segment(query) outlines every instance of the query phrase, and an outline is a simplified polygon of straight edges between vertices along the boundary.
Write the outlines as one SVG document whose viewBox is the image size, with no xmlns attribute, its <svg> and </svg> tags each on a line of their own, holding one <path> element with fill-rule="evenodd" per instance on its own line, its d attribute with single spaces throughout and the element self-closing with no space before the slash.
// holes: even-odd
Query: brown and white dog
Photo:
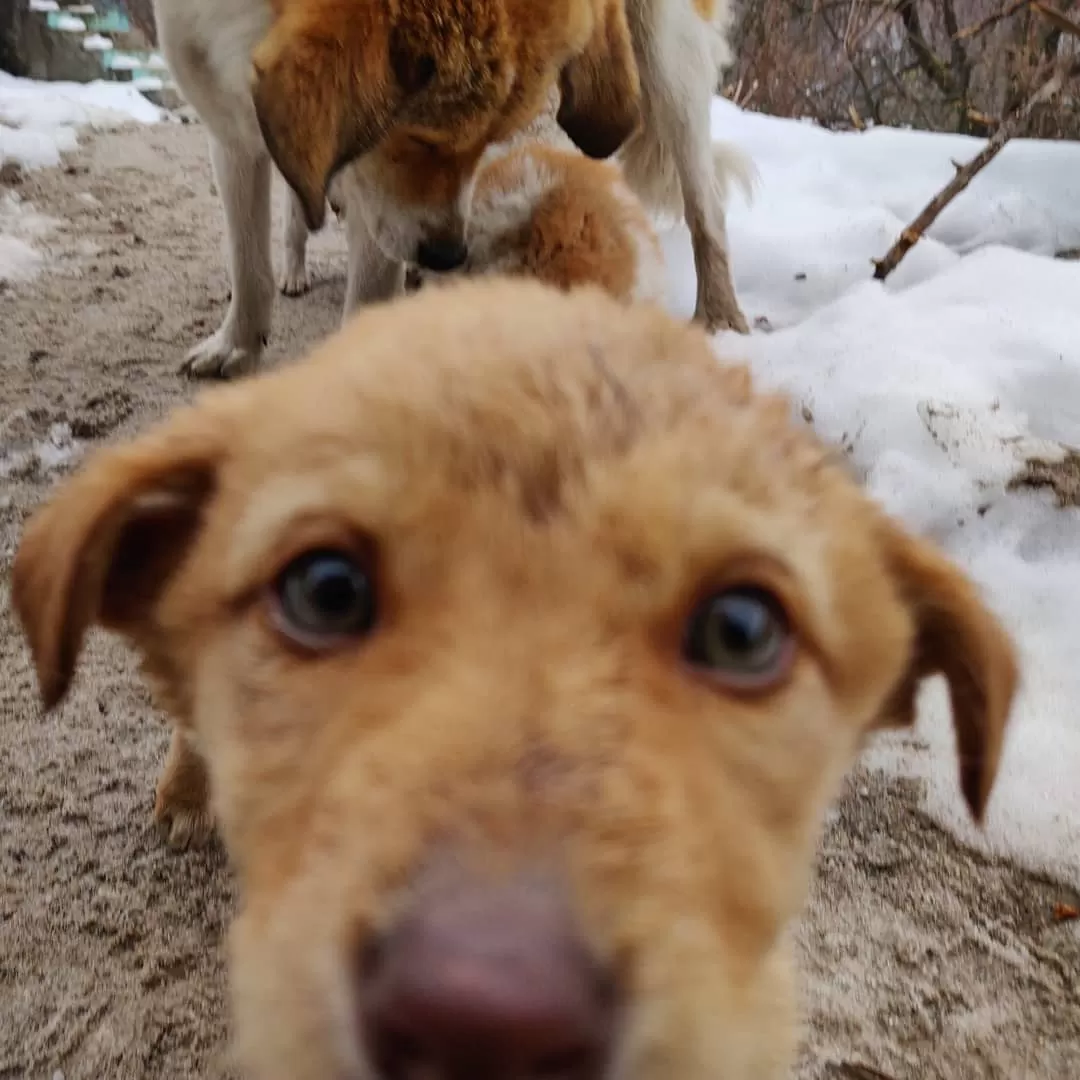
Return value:
<svg viewBox="0 0 1080 1080">
<path fill-rule="evenodd" d="M 164 53 L 181 90 L 209 128 L 214 171 L 225 209 L 232 290 L 231 304 L 221 329 L 190 352 L 184 367 L 192 375 L 226 375 L 255 368 L 269 330 L 274 289 L 269 240 L 271 158 L 294 191 L 286 234 L 293 256 L 286 260 L 283 288 L 291 292 L 303 287 L 302 243 L 308 228 L 322 225 L 330 182 L 344 170 L 350 248 L 346 308 L 397 292 L 405 260 L 445 262 L 461 250 L 463 225 L 460 204 L 477 161 L 489 144 L 507 138 L 537 114 L 557 80 L 566 87 L 561 120 L 585 153 L 609 156 L 633 130 L 640 117 L 638 78 L 622 0 L 245 0 L 156 0 L 157 23 Z"/>
<path fill-rule="evenodd" d="M 156 809 L 175 842 L 206 838 L 214 814 L 240 880 L 241 912 L 232 930 L 230 969 L 238 1060 L 251 1080 L 782 1080 L 796 1039 L 787 930 L 804 905 L 823 814 L 868 732 L 911 721 L 920 682 L 941 673 L 950 685 L 963 793 L 978 817 L 992 788 L 1017 678 L 1012 644 L 968 580 L 937 551 L 891 521 L 778 398 L 753 394 L 746 369 L 718 365 L 705 334 L 649 305 L 621 305 L 594 288 L 566 294 L 529 282 L 486 279 L 433 290 L 363 312 L 305 362 L 211 392 L 128 445 L 100 450 L 28 525 L 13 567 L 12 600 L 27 632 L 47 705 L 65 696 L 87 629 L 100 623 L 129 637 L 177 726 Z"/>
<path fill-rule="evenodd" d="M 227 375 L 255 368 L 269 332 L 274 290 L 269 237 L 270 158 L 293 188 L 284 240 L 283 291 L 294 294 L 306 289 L 305 248 L 309 228 L 320 226 L 332 181 L 346 213 L 349 253 L 345 309 L 399 292 L 405 262 L 415 261 L 434 269 L 451 269 L 465 261 L 463 203 L 477 162 L 487 145 L 504 140 L 534 117 L 554 84 L 561 88 L 560 124 L 589 157 L 606 158 L 628 140 L 622 160 L 630 183 L 652 208 L 683 209 L 691 231 L 698 276 L 697 317 L 710 328 L 747 329 L 734 294 L 726 251 L 722 182 L 718 182 L 711 144 L 709 106 L 727 51 L 729 0 L 476 0 L 474 0 L 155 0 L 161 43 L 179 87 L 210 129 L 213 166 L 225 209 L 232 291 L 228 314 L 217 332 L 190 352 L 183 368 L 193 375 Z"/>
</svg>

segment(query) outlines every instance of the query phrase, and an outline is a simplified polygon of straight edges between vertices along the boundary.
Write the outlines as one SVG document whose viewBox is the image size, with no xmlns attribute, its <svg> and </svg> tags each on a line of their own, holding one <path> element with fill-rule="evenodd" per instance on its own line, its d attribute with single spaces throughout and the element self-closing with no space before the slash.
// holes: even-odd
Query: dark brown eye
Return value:
<svg viewBox="0 0 1080 1080">
<path fill-rule="evenodd" d="M 795 651 L 789 622 L 781 604 L 769 591 L 753 586 L 739 586 L 710 595 L 701 602 L 691 616 L 684 644 L 684 656 L 691 664 L 733 689 L 751 690 L 767 688 L 786 675 Z"/>
<path fill-rule="evenodd" d="M 275 583 L 276 619 L 280 629 L 297 643 L 312 649 L 326 649 L 338 646 L 347 640 L 362 637 L 371 631 L 376 621 L 375 591 L 368 570 L 351 555 L 332 550 L 314 550 L 301 555 L 286 566 Z"/>
</svg>

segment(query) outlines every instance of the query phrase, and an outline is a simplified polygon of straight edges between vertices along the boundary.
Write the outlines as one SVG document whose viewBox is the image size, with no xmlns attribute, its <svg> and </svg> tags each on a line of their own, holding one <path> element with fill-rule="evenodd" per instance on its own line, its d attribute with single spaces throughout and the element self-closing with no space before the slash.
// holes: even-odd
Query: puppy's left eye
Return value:
<svg viewBox="0 0 1080 1080">
<path fill-rule="evenodd" d="M 276 621 L 280 630 L 297 643 L 312 649 L 333 648 L 347 640 L 364 636 L 373 628 L 376 619 L 375 590 L 368 570 L 350 555 L 332 550 L 316 550 L 301 555 L 286 566 L 275 583 L 274 589 Z"/>
<path fill-rule="evenodd" d="M 788 618 L 778 599 L 766 590 L 751 586 L 741 586 L 713 594 L 701 602 L 690 618 L 684 643 L 684 655 L 689 662 L 732 690 L 764 690 L 774 685 L 788 673 L 794 654 L 794 644 Z"/>
</svg>

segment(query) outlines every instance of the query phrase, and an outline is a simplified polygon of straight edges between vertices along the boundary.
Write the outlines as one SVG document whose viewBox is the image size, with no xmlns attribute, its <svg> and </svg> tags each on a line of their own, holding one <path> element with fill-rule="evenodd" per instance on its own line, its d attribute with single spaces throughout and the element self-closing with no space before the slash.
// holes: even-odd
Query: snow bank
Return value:
<svg viewBox="0 0 1080 1080">
<path fill-rule="evenodd" d="M 58 16 L 56 20 L 50 24 L 52 29 L 63 32 L 78 33 L 86 32 L 87 28 L 86 23 L 80 18 L 69 13 L 63 13 Z"/>
<path fill-rule="evenodd" d="M 85 84 L 58 82 L 43 82 L 15 77 L 0 71 L 0 165 L 12 160 L 26 168 L 54 166 L 59 163 L 61 154 L 74 148 L 76 130 L 86 127 L 97 130 L 113 129 L 130 122 L 155 123 L 163 119 L 164 113 L 130 85 L 100 80 Z"/>
<path fill-rule="evenodd" d="M 0 166 L 13 165 L 26 169 L 58 166 L 62 155 L 76 149 L 79 129 L 109 130 L 131 122 L 155 123 L 167 115 L 131 86 L 100 81 L 87 84 L 42 82 L 19 78 L 0 72 Z M 20 281 L 32 276 L 42 262 L 39 251 L 27 238 L 45 236 L 44 219 L 32 214 L 32 209 L 9 194 L 0 205 L 0 281 Z"/>
<path fill-rule="evenodd" d="M 1061 459 L 1067 446 L 1080 446 L 1080 263 L 1045 257 L 1080 245 L 1080 144 L 1015 141 L 958 197 L 885 285 L 871 281 L 872 258 L 883 255 L 904 225 L 981 145 L 980 140 L 893 130 L 836 135 L 807 124 L 744 113 L 719 99 L 714 106 L 713 135 L 736 143 L 752 156 L 762 177 L 753 206 L 733 201 L 728 222 L 737 287 L 749 319 L 774 332 L 718 336 L 717 352 L 750 361 L 761 383 L 785 389 L 807 408 L 821 436 L 846 445 L 870 492 L 915 530 L 938 541 L 977 578 L 1020 645 L 1025 678 L 985 833 L 971 827 L 959 794 L 952 736 L 942 687 L 930 686 L 916 732 L 880 740 L 867 754 L 868 763 L 928 780 L 928 810 L 964 840 L 1080 883 L 1080 511 L 1059 508 L 1051 494 L 1007 488 L 1028 458 Z M 671 307 L 683 314 L 693 310 L 694 278 L 687 234 L 681 227 L 664 236 L 671 265 Z"/>
</svg>

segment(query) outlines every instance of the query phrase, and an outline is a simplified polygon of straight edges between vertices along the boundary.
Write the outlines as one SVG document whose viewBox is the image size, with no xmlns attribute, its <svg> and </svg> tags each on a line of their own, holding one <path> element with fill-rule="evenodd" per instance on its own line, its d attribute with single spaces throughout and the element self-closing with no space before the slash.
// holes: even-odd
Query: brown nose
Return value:
<svg viewBox="0 0 1080 1080">
<path fill-rule="evenodd" d="M 615 1003 L 611 985 L 575 933 L 572 918 L 555 896 L 536 886 L 512 884 L 452 888 L 420 898 L 379 945 L 368 948 L 361 980 L 361 1025 L 368 1050 L 381 1080 L 596 1080 L 605 1069 L 612 1032 Z"/>
</svg>

